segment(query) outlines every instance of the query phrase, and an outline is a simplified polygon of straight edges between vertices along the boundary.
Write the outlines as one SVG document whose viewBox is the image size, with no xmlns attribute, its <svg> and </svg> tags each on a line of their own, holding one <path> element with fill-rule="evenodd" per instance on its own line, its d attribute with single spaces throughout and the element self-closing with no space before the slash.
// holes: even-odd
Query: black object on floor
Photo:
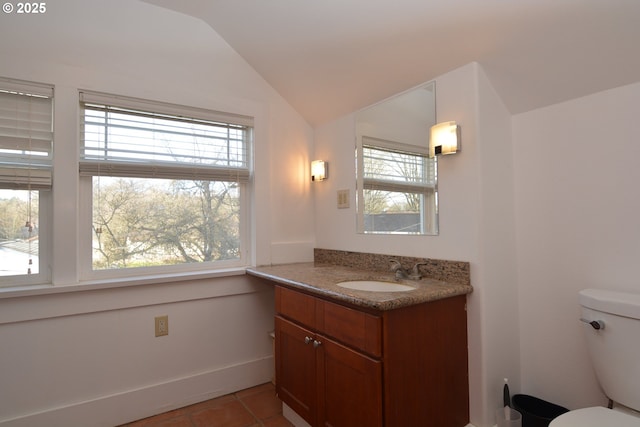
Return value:
<svg viewBox="0 0 640 427">
<path fill-rule="evenodd" d="M 548 427 L 551 421 L 555 418 L 569 411 L 568 409 L 563 407 L 529 395 L 515 394 L 512 399 L 512 407 L 522 414 L 522 427 Z"/>
</svg>

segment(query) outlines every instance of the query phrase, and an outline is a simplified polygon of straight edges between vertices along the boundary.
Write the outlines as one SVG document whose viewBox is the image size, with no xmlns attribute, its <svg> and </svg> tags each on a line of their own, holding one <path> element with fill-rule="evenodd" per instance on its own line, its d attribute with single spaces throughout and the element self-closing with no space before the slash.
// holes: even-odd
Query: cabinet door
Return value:
<svg viewBox="0 0 640 427">
<path fill-rule="evenodd" d="M 315 334 L 276 315 L 275 320 L 275 330 L 276 390 L 279 397 L 283 401 L 310 424 L 315 426 L 317 413 L 317 370 L 316 356 L 317 352 L 313 345 Z"/>
<path fill-rule="evenodd" d="M 318 353 L 318 384 L 320 396 L 320 415 L 321 425 L 329 427 L 352 427 L 356 426 L 377 427 L 382 426 L 383 417 L 382 412 L 382 373 L 381 362 L 370 358 L 362 354 L 322 336 L 318 336 L 317 340 L 322 343 L 317 347 Z"/>
</svg>

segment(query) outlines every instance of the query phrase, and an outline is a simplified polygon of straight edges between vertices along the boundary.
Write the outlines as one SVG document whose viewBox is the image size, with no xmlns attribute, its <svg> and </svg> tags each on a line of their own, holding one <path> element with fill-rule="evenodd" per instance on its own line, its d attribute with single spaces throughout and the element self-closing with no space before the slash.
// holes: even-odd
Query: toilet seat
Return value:
<svg viewBox="0 0 640 427">
<path fill-rule="evenodd" d="M 559 416 L 550 423 L 549 427 L 640 427 L 640 418 L 617 411 L 601 407 L 591 407 L 571 411 Z"/>
</svg>

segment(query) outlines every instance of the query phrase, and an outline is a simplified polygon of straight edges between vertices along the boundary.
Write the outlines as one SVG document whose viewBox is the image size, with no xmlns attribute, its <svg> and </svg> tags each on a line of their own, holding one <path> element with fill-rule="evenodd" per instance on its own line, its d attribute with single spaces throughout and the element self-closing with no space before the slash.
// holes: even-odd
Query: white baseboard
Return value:
<svg viewBox="0 0 640 427">
<path fill-rule="evenodd" d="M 155 384 L 102 396 L 61 406 L 44 409 L 38 412 L 26 414 L 8 419 L 0 419 L 0 427 L 31 427 L 36 426 L 59 427 L 109 427 L 126 423 L 234 392 L 271 381 L 273 373 L 273 356 L 268 357 L 178 378 Z"/>
</svg>

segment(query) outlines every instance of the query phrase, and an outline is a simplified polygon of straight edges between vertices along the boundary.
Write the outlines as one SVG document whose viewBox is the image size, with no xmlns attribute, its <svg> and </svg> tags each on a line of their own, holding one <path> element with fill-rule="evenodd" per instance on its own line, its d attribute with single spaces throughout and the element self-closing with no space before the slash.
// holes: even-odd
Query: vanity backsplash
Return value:
<svg viewBox="0 0 640 427">
<path fill-rule="evenodd" d="M 375 271 L 390 271 L 389 259 L 397 259 L 405 268 L 409 268 L 418 263 L 425 263 L 421 267 L 421 271 L 425 277 L 443 281 L 454 284 L 470 285 L 470 262 L 443 260 L 402 256 L 356 252 L 315 248 L 314 251 L 314 263 L 317 265 L 336 265 L 364 270 Z"/>
</svg>

